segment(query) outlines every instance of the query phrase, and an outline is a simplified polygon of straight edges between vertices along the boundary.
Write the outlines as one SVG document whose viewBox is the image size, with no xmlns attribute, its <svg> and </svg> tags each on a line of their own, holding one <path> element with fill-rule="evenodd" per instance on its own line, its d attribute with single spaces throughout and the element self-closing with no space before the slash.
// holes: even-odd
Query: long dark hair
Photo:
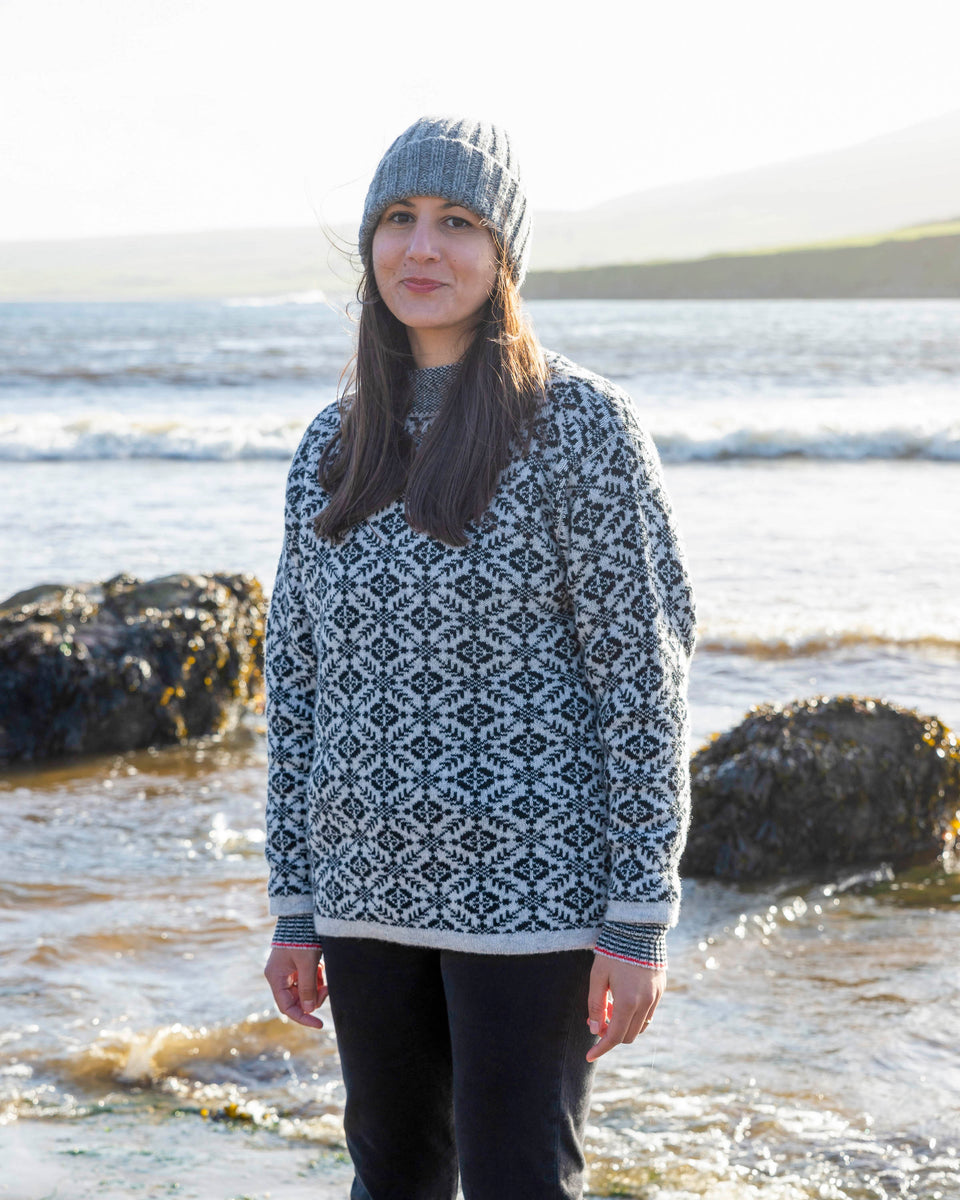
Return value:
<svg viewBox="0 0 960 1200">
<path fill-rule="evenodd" d="M 412 527 L 455 547 L 467 544 L 467 525 L 485 512 L 515 445 L 524 453 L 528 446 L 531 423 L 544 395 L 546 367 L 542 350 L 521 311 L 519 295 L 499 242 L 495 237 L 499 265 L 496 280 L 452 388 L 417 448 L 403 427 L 411 400 L 408 376 L 414 364 L 405 326 L 392 314 L 379 294 L 368 250 L 357 297 L 361 305 L 356 355 L 342 392 L 340 430 L 322 451 L 318 467 L 319 483 L 332 497 L 314 521 L 315 533 L 337 544 L 351 527 L 404 495 L 405 518 Z"/>
</svg>

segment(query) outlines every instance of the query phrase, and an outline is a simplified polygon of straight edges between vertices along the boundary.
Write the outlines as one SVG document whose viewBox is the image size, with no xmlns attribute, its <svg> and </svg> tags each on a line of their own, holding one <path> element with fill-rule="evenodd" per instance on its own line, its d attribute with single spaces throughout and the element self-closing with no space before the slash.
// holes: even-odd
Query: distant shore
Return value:
<svg viewBox="0 0 960 1200">
<path fill-rule="evenodd" d="M 722 254 L 686 261 L 658 262 L 530 273 L 523 290 L 526 299 L 761 299 L 960 298 L 960 221 L 916 230 L 872 242 L 851 242 L 740 254 Z"/>
<path fill-rule="evenodd" d="M 262 303 L 330 301 L 339 307 L 355 293 L 357 278 L 348 256 L 336 249 L 320 229 L 271 229 L 0 244 L 0 302 L 169 301 L 207 299 Z M 806 245 L 717 253 L 709 256 L 530 272 L 523 288 L 524 299 L 721 299 L 960 298 L 960 218 L 865 237 Z"/>
</svg>

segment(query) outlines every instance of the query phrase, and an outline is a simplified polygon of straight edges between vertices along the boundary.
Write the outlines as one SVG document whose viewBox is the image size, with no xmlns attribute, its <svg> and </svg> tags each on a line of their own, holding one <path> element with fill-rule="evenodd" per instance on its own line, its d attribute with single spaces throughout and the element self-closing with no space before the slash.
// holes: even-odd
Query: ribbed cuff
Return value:
<svg viewBox="0 0 960 1200">
<path fill-rule="evenodd" d="M 281 946 L 318 948 L 322 945 L 315 927 L 313 915 L 309 913 L 279 916 L 271 944 Z"/>
<path fill-rule="evenodd" d="M 656 969 L 667 968 L 666 941 L 668 926 L 657 924 L 618 922 L 604 922 L 595 949 L 596 953 L 620 960 Z"/>
</svg>

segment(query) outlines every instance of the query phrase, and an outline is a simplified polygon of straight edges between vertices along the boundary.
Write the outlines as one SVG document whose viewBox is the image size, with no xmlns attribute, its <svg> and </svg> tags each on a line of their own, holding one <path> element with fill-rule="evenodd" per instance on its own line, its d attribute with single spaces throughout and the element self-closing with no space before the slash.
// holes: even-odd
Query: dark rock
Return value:
<svg viewBox="0 0 960 1200">
<path fill-rule="evenodd" d="M 763 705 L 751 710 L 742 723 L 701 749 L 691 760 L 693 806 L 691 828 L 682 866 L 683 874 L 745 880 L 835 866 L 887 862 L 896 866 L 934 860 L 952 848 L 960 821 L 960 751 L 955 737 L 936 719 L 878 700 L 847 698 L 813 698 L 788 705 Z"/>
<path fill-rule="evenodd" d="M 262 646 L 266 606 L 260 583 L 253 577 L 238 575 L 173 575 L 145 582 L 128 575 L 120 575 L 101 584 L 43 585 L 18 593 L 0 604 L 0 765 L 74 754 L 119 751 L 174 742 L 231 728 L 244 708 L 262 706 Z"/>
</svg>

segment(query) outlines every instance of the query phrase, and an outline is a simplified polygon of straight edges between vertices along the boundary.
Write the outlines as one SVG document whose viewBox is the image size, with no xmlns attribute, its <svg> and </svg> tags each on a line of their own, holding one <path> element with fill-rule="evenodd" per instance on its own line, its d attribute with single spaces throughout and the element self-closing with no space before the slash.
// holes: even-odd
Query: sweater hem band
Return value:
<svg viewBox="0 0 960 1200">
<path fill-rule="evenodd" d="M 319 937 L 334 936 L 376 939 L 411 945 L 473 953 L 494 954 L 529 954 L 582 949 L 593 950 L 600 933 L 600 926 L 575 930 L 547 930 L 534 932 L 474 934 L 448 930 L 420 929 L 385 925 L 377 923 L 325 917 L 318 915 L 315 921 Z"/>
</svg>

